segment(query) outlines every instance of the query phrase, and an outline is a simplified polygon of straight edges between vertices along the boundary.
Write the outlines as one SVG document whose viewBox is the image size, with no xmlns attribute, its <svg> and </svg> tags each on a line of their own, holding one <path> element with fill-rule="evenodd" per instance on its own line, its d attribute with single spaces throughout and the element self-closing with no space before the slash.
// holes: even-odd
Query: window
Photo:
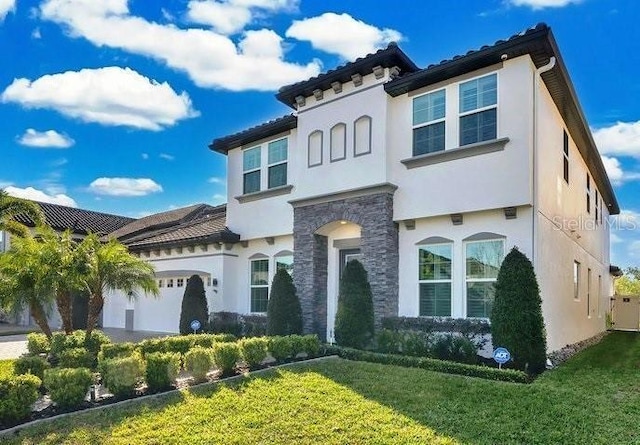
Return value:
<svg viewBox="0 0 640 445">
<path fill-rule="evenodd" d="M 164 281 L 161 279 L 159 279 L 158 282 L 158 287 L 160 288 L 164 287 Z"/>
<path fill-rule="evenodd" d="M 168 279 L 167 282 L 167 288 L 172 288 L 174 287 L 174 283 L 173 279 Z"/>
<path fill-rule="evenodd" d="M 445 90 L 439 90 L 413 99 L 413 156 L 445 150 L 445 113 L 446 101 Z"/>
<path fill-rule="evenodd" d="M 355 120 L 354 125 L 354 157 L 365 155 L 371 153 L 372 135 L 372 121 L 371 117 L 364 115 Z"/>
<path fill-rule="evenodd" d="M 590 319 L 591 313 L 590 315 L 591 295 L 591 280 L 592 272 L 591 268 L 588 268 L 587 271 L 587 317 L 589 317 Z"/>
<path fill-rule="evenodd" d="M 293 273 L 293 259 L 294 259 L 292 255 L 283 255 L 275 257 L 276 272 L 281 269 L 286 270 L 291 276 Z"/>
<path fill-rule="evenodd" d="M 481 241 L 466 242 L 466 291 L 467 317 L 487 318 L 490 316 L 495 294 L 494 284 L 497 278 L 498 272 L 504 256 L 504 240 L 485 240 Z"/>
<path fill-rule="evenodd" d="M 434 244 L 428 245 L 420 246 L 418 252 L 419 308 L 419 316 L 451 316 L 452 274 L 452 244 Z"/>
<path fill-rule="evenodd" d="M 316 130 L 309 134 L 308 139 L 308 167 L 313 167 L 317 166 L 322 165 L 323 161 L 322 151 L 323 141 L 323 134 L 321 130 Z"/>
<path fill-rule="evenodd" d="M 569 185 L 569 139 L 566 130 L 563 133 L 563 173 L 565 182 Z"/>
<path fill-rule="evenodd" d="M 578 261 L 574 261 L 573 273 L 574 293 L 574 300 L 579 300 L 580 284 L 580 273 L 581 265 Z"/>
<path fill-rule="evenodd" d="M 587 189 L 586 194 L 586 207 L 587 213 L 591 214 L 591 182 L 589 174 L 587 172 L 586 181 L 586 185 Z"/>
<path fill-rule="evenodd" d="M 207 287 L 211 287 L 212 285 L 212 281 L 211 276 L 208 276 L 206 282 L 207 284 L 206 285 Z"/>
<path fill-rule="evenodd" d="M 258 260 L 252 260 L 250 264 L 250 283 L 251 293 L 250 310 L 254 313 L 267 313 L 268 295 L 269 261 L 268 259 L 260 259 Z"/>
<path fill-rule="evenodd" d="M 459 87 L 460 136 L 460 146 L 496 139 L 497 137 L 497 74 L 492 74 L 487 76 L 461 83 Z"/>
<path fill-rule="evenodd" d="M 600 275 L 598 277 L 597 304 L 598 318 L 602 317 L 602 276 Z"/>
<path fill-rule="evenodd" d="M 268 189 L 283 186 L 287 184 L 287 161 L 288 153 L 287 138 L 268 143 Z"/>
<path fill-rule="evenodd" d="M 243 194 L 246 194 L 260 191 L 261 175 L 260 176 L 261 156 L 261 147 L 256 147 L 243 151 L 243 170 L 244 174 L 243 187 Z"/>
<path fill-rule="evenodd" d="M 338 123 L 331 128 L 330 133 L 330 161 L 333 162 L 345 159 L 346 157 L 346 123 Z"/>
<path fill-rule="evenodd" d="M 177 281 L 177 287 L 183 287 L 184 285 L 184 278 L 179 278 L 175 281 Z"/>
</svg>

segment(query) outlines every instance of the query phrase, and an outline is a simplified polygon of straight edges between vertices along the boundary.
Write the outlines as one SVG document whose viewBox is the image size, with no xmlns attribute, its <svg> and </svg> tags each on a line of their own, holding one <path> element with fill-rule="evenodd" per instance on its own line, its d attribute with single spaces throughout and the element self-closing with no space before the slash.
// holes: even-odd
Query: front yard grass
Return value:
<svg viewBox="0 0 640 445">
<path fill-rule="evenodd" d="M 640 442 L 637 425 L 640 414 L 640 335 L 629 333 L 614 333 L 556 370 L 546 373 L 531 385 L 514 384 L 448 375 L 417 369 L 332 359 L 269 372 L 235 384 L 221 384 L 192 389 L 157 400 L 138 401 L 128 406 L 74 415 L 22 431 L 17 437 L 5 438 L 7 444 L 103 443 L 112 444 L 247 444 L 315 444 L 374 443 L 378 444 L 449 443 L 603 444 Z"/>
</svg>

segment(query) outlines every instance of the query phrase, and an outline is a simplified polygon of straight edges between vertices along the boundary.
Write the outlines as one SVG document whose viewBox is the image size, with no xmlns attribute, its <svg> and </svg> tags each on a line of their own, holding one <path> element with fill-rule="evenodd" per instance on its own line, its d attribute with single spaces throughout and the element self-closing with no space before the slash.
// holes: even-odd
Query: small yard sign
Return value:
<svg viewBox="0 0 640 445">
<path fill-rule="evenodd" d="M 201 328 L 201 324 L 199 320 L 195 319 L 192 322 L 191 320 L 190 327 L 193 329 L 194 333 L 194 334 Z"/>
<path fill-rule="evenodd" d="M 510 352 L 507 349 L 503 347 L 499 347 L 494 350 L 493 355 L 494 360 L 499 364 L 499 368 L 501 369 L 502 364 L 507 363 L 511 358 Z"/>
</svg>

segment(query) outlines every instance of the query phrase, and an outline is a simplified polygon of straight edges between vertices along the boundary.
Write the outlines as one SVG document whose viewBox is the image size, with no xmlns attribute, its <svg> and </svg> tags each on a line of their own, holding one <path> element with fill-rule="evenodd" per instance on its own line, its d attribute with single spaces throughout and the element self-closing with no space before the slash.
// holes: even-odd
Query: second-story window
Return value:
<svg viewBox="0 0 640 445">
<path fill-rule="evenodd" d="M 569 140 L 568 135 L 565 130 L 563 133 L 563 174 L 565 182 L 569 185 Z"/>
<path fill-rule="evenodd" d="M 268 143 L 268 188 L 270 189 L 276 187 L 287 185 L 287 159 L 288 155 L 287 138 Z"/>
<path fill-rule="evenodd" d="M 261 175 L 260 177 L 261 155 L 261 151 L 260 146 L 243 151 L 243 194 L 245 194 L 260 191 Z"/>
<path fill-rule="evenodd" d="M 445 115 L 446 101 L 445 90 L 440 90 L 417 97 L 413 99 L 413 156 L 445 150 Z"/>
<path fill-rule="evenodd" d="M 589 174 L 587 172 L 586 179 L 586 209 L 587 213 L 591 214 L 591 182 Z"/>
<path fill-rule="evenodd" d="M 479 142 L 495 139 L 497 138 L 497 74 L 493 74 L 462 83 L 459 86 L 460 139 L 459 144 L 462 146 Z"/>
</svg>

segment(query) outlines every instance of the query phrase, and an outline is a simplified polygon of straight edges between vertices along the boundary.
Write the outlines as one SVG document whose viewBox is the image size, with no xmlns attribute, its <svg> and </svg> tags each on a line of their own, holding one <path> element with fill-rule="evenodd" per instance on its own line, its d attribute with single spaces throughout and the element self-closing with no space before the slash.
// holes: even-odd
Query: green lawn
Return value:
<svg viewBox="0 0 640 445">
<path fill-rule="evenodd" d="M 339 444 L 488 443 L 565 444 L 612 444 L 640 442 L 640 334 L 615 333 L 556 370 L 549 372 L 530 385 L 513 384 L 439 374 L 429 371 L 335 359 L 273 372 L 233 385 L 222 385 L 184 392 L 159 401 L 138 402 L 133 406 L 77 415 L 25 431 L 5 443 L 12 444 L 97 443 L 120 444 Z"/>
</svg>

